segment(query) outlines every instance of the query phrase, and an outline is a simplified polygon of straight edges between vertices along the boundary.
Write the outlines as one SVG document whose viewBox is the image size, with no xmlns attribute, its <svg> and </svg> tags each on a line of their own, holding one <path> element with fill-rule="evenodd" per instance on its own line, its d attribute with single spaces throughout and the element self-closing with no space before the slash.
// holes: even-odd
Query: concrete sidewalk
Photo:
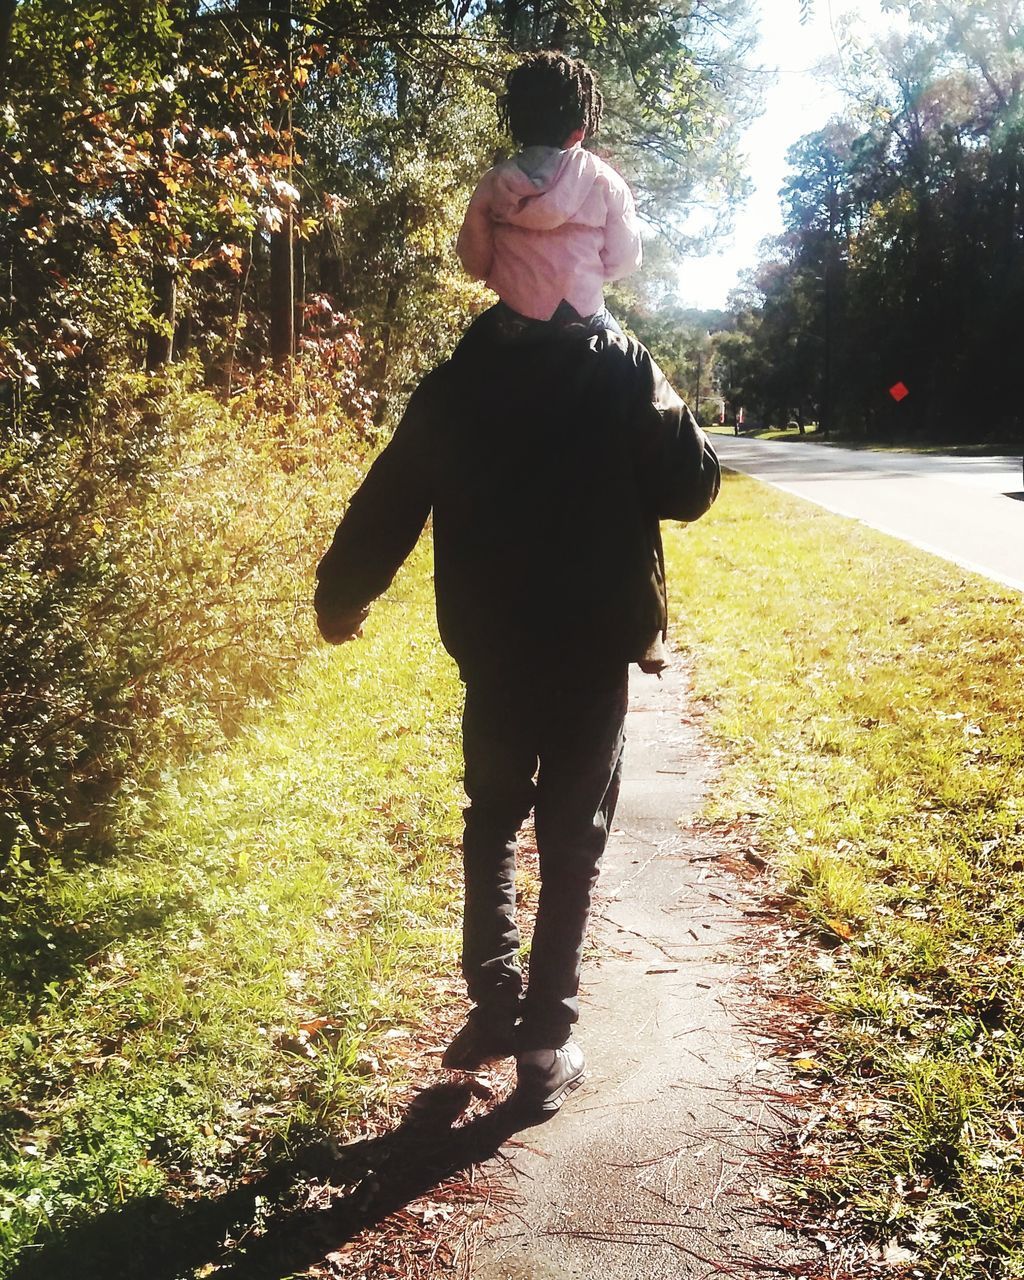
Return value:
<svg viewBox="0 0 1024 1280">
<path fill-rule="evenodd" d="M 713 768 L 694 725 L 684 720 L 686 677 L 674 671 L 663 681 L 634 676 L 624 788 L 602 876 L 584 982 L 578 1038 L 587 1053 L 589 1078 L 549 1123 L 523 1132 L 492 1165 L 492 1175 L 507 1180 L 509 1167 L 523 1203 L 516 1215 L 492 1227 L 478 1248 L 470 1275 L 476 1280 L 670 1280 L 711 1275 L 716 1265 L 728 1264 L 730 1276 L 765 1275 L 765 1267 L 798 1262 L 805 1252 L 780 1233 L 759 1225 L 754 1191 L 768 1176 L 758 1153 L 770 1143 L 774 1122 L 766 1104 L 766 1090 L 779 1079 L 778 1069 L 763 1062 L 749 1032 L 753 998 L 744 968 L 731 956 L 743 925 L 741 887 L 715 864 L 716 849 L 686 828 L 713 781 Z"/>
</svg>

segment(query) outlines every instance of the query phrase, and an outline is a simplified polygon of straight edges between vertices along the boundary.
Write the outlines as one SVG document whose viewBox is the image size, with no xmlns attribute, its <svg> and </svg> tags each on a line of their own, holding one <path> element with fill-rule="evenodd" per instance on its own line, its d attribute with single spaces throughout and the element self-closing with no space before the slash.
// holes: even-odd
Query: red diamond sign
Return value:
<svg viewBox="0 0 1024 1280">
<path fill-rule="evenodd" d="M 902 381 L 899 381 L 889 388 L 889 394 L 897 403 L 901 401 L 909 395 L 909 390 Z"/>
</svg>

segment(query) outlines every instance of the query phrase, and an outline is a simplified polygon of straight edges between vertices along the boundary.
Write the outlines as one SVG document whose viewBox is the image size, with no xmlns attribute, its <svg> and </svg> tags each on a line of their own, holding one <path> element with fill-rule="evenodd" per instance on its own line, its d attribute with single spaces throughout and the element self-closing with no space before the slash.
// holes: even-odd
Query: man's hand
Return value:
<svg viewBox="0 0 1024 1280">
<path fill-rule="evenodd" d="M 357 611 L 346 614 L 317 613 L 317 624 L 321 635 L 326 642 L 333 644 L 341 644 L 361 636 L 363 624 L 369 612 L 369 607 L 365 607 Z"/>
</svg>

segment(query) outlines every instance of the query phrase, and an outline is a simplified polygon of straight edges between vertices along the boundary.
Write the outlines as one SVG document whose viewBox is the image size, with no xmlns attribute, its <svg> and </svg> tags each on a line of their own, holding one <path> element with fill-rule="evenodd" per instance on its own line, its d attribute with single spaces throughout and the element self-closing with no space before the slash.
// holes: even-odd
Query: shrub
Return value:
<svg viewBox="0 0 1024 1280">
<path fill-rule="evenodd" d="M 3 524 L 0 534 L 0 852 L 65 848 L 102 835 L 112 798 L 169 752 L 208 746 L 240 723 L 255 704 L 272 696 L 314 633 L 305 605 L 311 593 L 312 569 L 359 465 L 370 402 L 357 385 L 358 341 L 349 333 L 328 356 L 321 348 L 307 353 L 287 387 L 267 377 L 228 408 L 193 385 L 192 370 L 180 369 L 158 384 L 135 373 L 113 376 L 76 431 L 59 437 L 37 416 L 35 430 L 8 430 L 0 454 Z"/>
</svg>

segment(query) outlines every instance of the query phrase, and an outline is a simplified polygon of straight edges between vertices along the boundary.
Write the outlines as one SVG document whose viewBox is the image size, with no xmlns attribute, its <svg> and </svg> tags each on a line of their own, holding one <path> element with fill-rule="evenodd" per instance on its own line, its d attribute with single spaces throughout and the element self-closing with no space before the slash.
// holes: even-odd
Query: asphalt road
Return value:
<svg viewBox="0 0 1024 1280">
<path fill-rule="evenodd" d="M 1011 588 L 1024 591 L 1024 491 L 1021 457 L 960 458 L 947 455 L 875 452 L 796 442 L 766 441 L 715 435 L 712 440 L 724 466 L 754 477 L 845 516 L 851 517 Z"/>
</svg>

